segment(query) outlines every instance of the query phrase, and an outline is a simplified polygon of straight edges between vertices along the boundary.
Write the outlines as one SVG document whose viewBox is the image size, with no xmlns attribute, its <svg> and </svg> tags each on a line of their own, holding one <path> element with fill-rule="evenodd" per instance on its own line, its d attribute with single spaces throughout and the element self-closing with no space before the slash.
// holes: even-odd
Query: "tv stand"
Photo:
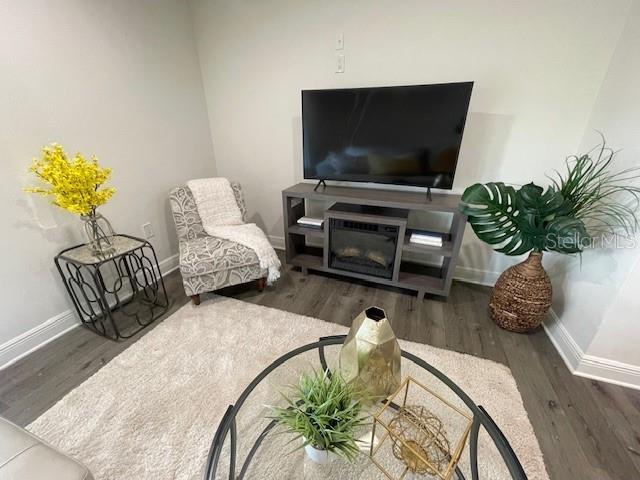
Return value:
<svg viewBox="0 0 640 480">
<path fill-rule="evenodd" d="M 314 191 L 318 191 L 316 190 L 322 185 L 326 188 L 327 186 L 324 179 L 320 179 L 314 188 Z"/>
<path fill-rule="evenodd" d="M 420 299 L 427 293 L 446 297 L 449 293 L 467 219 L 458 209 L 460 196 L 427 192 L 430 201 L 425 202 L 424 193 L 403 191 L 331 186 L 318 190 L 319 184 L 299 183 L 282 191 L 286 259 L 287 263 L 301 268 L 304 274 L 309 270 L 331 273 L 415 291 Z M 330 267 L 330 218 L 339 218 L 347 221 L 377 223 L 384 225 L 394 224 L 399 227 L 398 246 L 394 259 L 396 267 L 389 278 Z M 442 247 L 414 244 L 409 241 L 412 232 L 410 212 L 418 212 L 424 215 L 446 215 L 451 218 L 449 228 L 442 232 L 444 239 Z M 297 224 L 298 219 L 306 215 L 307 202 L 319 201 L 325 205 L 324 218 L 324 229 L 305 227 Z M 442 261 L 427 263 L 415 255 L 424 254 L 431 258 L 438 257 Z M 333 208 L 338 204 L 350 204 L 362 207 L 358 209 Z M 395 220 L 390 220 L 389 209 L 394 211 Z M 358 246 L 358 241 L 354 238 L 354 245 Z"/>
</svg>

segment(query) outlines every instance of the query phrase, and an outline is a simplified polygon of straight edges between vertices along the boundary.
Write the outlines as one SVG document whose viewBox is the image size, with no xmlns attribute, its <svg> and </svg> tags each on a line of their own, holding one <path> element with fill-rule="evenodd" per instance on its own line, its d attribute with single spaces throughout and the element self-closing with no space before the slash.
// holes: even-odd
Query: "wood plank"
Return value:
<svg viewBox="0 0 640 480">
<path fill-rule="evenodd" d="M 283 195 L 322 201 L 329 201 L 345 203 L 359 204 L 427 211 L 457 212 L 461 196 L 456 194 L 433 193 L 430 201 L 425 193 L 367 188 L 331 186 L 321 187 L 315 192 L 313 183 L 299 183 L 283 190 Z"/>
<path fill-rule="evenodd" d="M 449 240 L 443 240 L 442 246 L 433 246 L 410 242 L 411 232 L 410 229 L 405 235 L 402 248 L 403 252 L 408 252 L 421 253 L 448 257 L 453 255 L 453 243 Z M 448 236 L 450 234 L 444 234 Z"/>
<path fill-rule="evenodd" d="M 552 480 L 628 480 L 640 477 L 640 392 L 588 380 L 571 375 L 542 330 L 528 335 L 513 334 L 500 329 L 490 319 L 486 310 L 490 289 L 453 281 L 450 298 L 428 297 L 421 302 L 408 292 L 394 287 L 376 286 L 364 281 L 325 274 L 303 275 L 297 268 L 285 267 L 279 283 L 259 293 L 253 284 L 230 287 L 217 293 L 250 302 L 322 319 L 349 326 L 353 318 L 368 306 L 377 304 L 385 308 L 398 337 L 472 354 L 500 362 L 510 367 L 522 395 L 524 404 L 541 447 Z M 76 328 L 8 368 L 0 371 L 0 414 L 22 425 L 28 424 L 144 334 L 123 342 L 114 342 L 102 338 L 83 328 Z M 179 273 L 175 272 L 166 278 L 172 312 L 188 301 L 182 289 Z"/>
<path fill-rule="evenodd" d="M 507 332 L 502 337 L 502 344 L 523 399 L 524 404 L 544 455 L 549 473 L 552 479 L 584 479 L 588 478 L 604 480 L 612 479 L 611 477 L 591 468 L 586 454 L 580 447 L 576 432 L 571 428 L 567 415 L 541 365 L 538 353 L 533 350 L 530 343 L 525 335 L 514 335 Z"/>
<path fill-rule="evenodd" d="M 601 413 L 601 409 L 589 391 L 592 381 L 581 378 L 574 378 L 564 365 L 559 355 L 543 335 L 534 335 L 529 338 L 540 353 L 539 357 L 541 366 L 550 382 L 557 397 L 557 401 L 563 406 L 568 421 L 571 425 L 573 430 L 582 433 L 576 437 L 589 462 L 595 467 L 605 462 L 610 462 L 610 473 L 613 478 L 624 478 L 625 472 L 632 470 L 635 466 L 622 440 L 616 433 L 611 422 L 612 417 L 605 418 Z M 622 422 L 616 422 L 615 426 L 623 426 Z M 615 404 L 611 402 L 608 406 L 613 409 Z"/>
<path fill-rule="evenodd" d="M 296 234 L 320 238 L 324 238 L 324 231 L 322 228 L 306 227 L 298 225 L 290 225 L 288 229 L 289 234 Z"/>
</svg>

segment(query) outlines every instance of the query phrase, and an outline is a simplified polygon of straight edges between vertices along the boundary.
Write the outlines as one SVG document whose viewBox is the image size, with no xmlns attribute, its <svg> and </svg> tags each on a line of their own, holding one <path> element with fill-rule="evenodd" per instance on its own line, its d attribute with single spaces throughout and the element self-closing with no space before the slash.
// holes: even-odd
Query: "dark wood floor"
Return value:
<svg viewBox="0 0 640 480">
<path fill-rule="evenodd" d="M 387 309 L 398 337 L 495 360 L 509 366 L 516 380 L 544 455 L 551 479 L 566 480 L 628 480 L 640 478 L 640 392 L 572 376 L 542 330 L 528 335 L 513 334 L 497 328 L 487 315 L 488 288 L 456 282 L 447 301 L 431 297 L 419 302 L 409 293 L 323 275 L 311 274 L 305 277 L 298 271 L 288 268 L 276 286 L 261 293 L 247 286 L 235 287 L 218 292 L 246 301 L 345 324 L 368 305 L 375 304 Z M 0 414 L 22 425 L 28 424 L 145 333 L 123 342 L 113 342 L 99 337 L 83 328 L 76 328 L 10 367 L 0 372 Z M 178 272 L 173 272 L 166 280 L 172 303 L 170 314 L 186 302 Z"/>
</svg>

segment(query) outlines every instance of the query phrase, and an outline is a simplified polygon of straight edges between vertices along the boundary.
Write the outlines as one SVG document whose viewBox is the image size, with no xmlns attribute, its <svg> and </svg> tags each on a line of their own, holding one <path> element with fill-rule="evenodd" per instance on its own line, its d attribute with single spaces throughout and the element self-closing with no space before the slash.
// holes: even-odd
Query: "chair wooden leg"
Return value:
<svg viewBox="0 0 640 480">
<path fill-rule="evenodd" d="M 262 292 L 266 286 L 266 281 L 268 280 L 264 277 L 263 277 L 256 280 L 257 288 L 259 292 Z"/>
<path fill-rule="evenodd" d="M 201 300 L 200 299 L 200 295 L 198 294 L 191 296 L 192 301 L 196 306 L 200 304 Z"/>
</svg>

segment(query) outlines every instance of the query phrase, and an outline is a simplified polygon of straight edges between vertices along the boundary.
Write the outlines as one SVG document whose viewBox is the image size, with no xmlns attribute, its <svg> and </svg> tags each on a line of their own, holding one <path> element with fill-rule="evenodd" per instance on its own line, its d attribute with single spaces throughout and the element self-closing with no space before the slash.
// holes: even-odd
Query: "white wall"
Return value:
<svg viewBox="0 0 640 480">
<path fill-rule="evenodd" d="M 277 241 L 282 237 L 280 190 L 302 178 L 300 89 L 368 85 L 393 85 L 471 80 L 476 82 L 454 189 L 458 193 L 473 181 L 545 182 L 544 173 L 562 166 L 564 156 L 594 144 L 593 128 L 605 131 L 612 145 L 625 148 L 620 160 L 638 163 L 638 106 L 640 13 L 637 0 L 627 23 L 630 1 L 586 2 L 581 0 L 528 2 L 460 0 L 449 2 L 362 0 L 191 1 L 192 32 L 187 5 L 180 0 L 131 1 L 32 0 L 0 3 L 1 98 L 0 103 L 0 201 L 5 227 L 0 243 L 3 259 L 1 300 L 5 310 L 0 325 L 0 365 L 8 355 L 30 346 L 29 333 L 40 329 L 43 322 L 70 307 L 51 261 L 58 250 L 80 239 L 77 219 L 21 192 L 28 181 L 26 167 L 41 145 L 57 140 L 70 150 L 99 155 L 103 164 L 115 168 L 112 183 L 119 193 L 102 210 L 120 231 L 139 234 L 142 222 L 151 221 L 157 233 L 153 240 L 160 259 L 173 259 L 177 249 L 166 198 L 169 188 L 190 178 L 218 173 L 244 183 L 250 215 Z M 640 364 L 633 340 L 640 336 L 633 314 L 639 310 L 634 290 L 640 278 L 637 250 L 586 252 L 581 268 L 577 259 L 549 256 L 545 260 L 553 277 L 558 325 L 578 355 L 574 364 L 592 373 L 599 360 L 634 368 Z M 468 232 L 463 246 L 459 276 L 489 283 L 514 260 L 494 253 Z M 336 34 L 345 34 L 346 73 L 335 74 Z"/>
<path fill-rule="evenodd" d="M 192 4 L 194 24 L 219 174 L 240 181 L 245 187 L 249 212 L 274 237 L 283 237 L 280 190 L 302 179 L 301 116 L 300 89 L 377 85 L 397 85 L 472 80 L 476 81 L 454 186 L 456 192 L 477 181 L 501 180 L 523 184 L 532 180 L 544 182 L 544 173 L 561 165 L 566 155 L 574 152 L 582 137 L 591 110 L 624 22 L 628 0 L 602 2 L 566 1 L 492 1 L 460 0 L 447 2 L 362 0 L 346 2 L 342 1 L 249 0 L 221 1 L 194 0 Z M 481 280 L 490 280 L 514 260 L 500 255 L 492 255 L 490 249 L 476 241 L 470 229 L 462 249 L 461 270 Z M 335 36 L 344 33 L 347 72 L 335 74 Z"/>
<path fill-rule="evenodd" d="M 51 318 L 68 309 L 70 305 L 53 264 L 53 256 L 61 249 L 81 240 L 79 219 L 23 192 L 22 188 L 30 182 L 25 170 L 42 145 L 57 141 L 72 153 L 77 151 L 98 156 L 102 164 L 114 168 L 111 182 L 118 192 L 102 210 L 118 231 L 141 235 L 140 224 L 150 221 L 155 229 L 154 245 L 160 260 L 167 259 L 178 251 L 167 199 L 170 188 L 190 178 L 214 174 L 213 152 L 199 66 L 193 38 L 188 7 L 183 1 L 71 0 L 30 0 L 0 2 L 0 61 L 0 207 L 3 223 L 0 245 L 2 256 L 0 300 L 2 311 L 0 326 L 0 362 L 32 345 L 31 339 L 15 351 L 12 341 Z"/>
<path fill-rule="evenodd" d="M 554 308 L 560 319 L 561 326 L 575 342 L 584 355 L 601 365 L 609 363 L 627 371 L 626 379 L 636 378 L 640 389 L 640 321 L 640 297 L 637 292 L 640 281 L 640 248 L 603 249 L 587 252 L 582 259 L 582 267 L 578 258 L 557 258 L 551 270 L 555 288 L 560 294 L 555 297 Z M 585 152 L 599 141 L 594 129 L 604 132 L 611 147 L 622 150 L 617 154 L 617 168 L 626 168 L 640 165 L 640 82 L 640 1 L 635 0 L 629 13 L 627 22 L 620 38 L 589 120 L 580 150 Z M 577 373 L 587 373 L 594 376 L 605 374 L 601 371 L 595 371 L 593 365 L 585 365 L 578 359 L 575 366 Z M 624 382 L 622 375 L 617 380 Z"/>
<path fill-rule="evenodd" d="M 622 160 L 637 162 L 638 130 L 638 41 L 637 4 L 627 25 L 631 1 L 491 1 L 457 0 L 448 2 L 361 0 L 346 2 L 277 0 L 262 2 L 257 0 L 225 1 L 192 0 L 191 5 L 219 174 L 241 181 L 245 187 L 249 212 L 277 242 L 282 235 L 280 190 L 302 179 L 300 89 L 379 85 L 397 85 L 472 80 L 476 81 L 454 186 L 458 194 L 471 183 L 496 180 L 522 184 L 532 180 L 547 185 L 545 174 L 564 166 L 564 158 L 597 143 L 594 127 L 604 131 L 612 145 L 626 148 Z M 585 253 L 581 267 L 578 259 L 546 255 L 545 262 L 553 277 L 555 292 L 554 309 L 561 318 L 565 339 L 578 355 L 574 368 L 588 350 L 603 341 L 605 316 L 611 305 L 630 305 L 619 300 L 636 252 L 610 250 Z M 457 276 L 490 284 L 515 259 L 494 253 L 467 229 Z M 341 32 L 345 35 L 346 73 L 335 74 L 335 37 Z M 636 352 L 614 347 L 608 358 L 635 361 Z"/>
</svg>

